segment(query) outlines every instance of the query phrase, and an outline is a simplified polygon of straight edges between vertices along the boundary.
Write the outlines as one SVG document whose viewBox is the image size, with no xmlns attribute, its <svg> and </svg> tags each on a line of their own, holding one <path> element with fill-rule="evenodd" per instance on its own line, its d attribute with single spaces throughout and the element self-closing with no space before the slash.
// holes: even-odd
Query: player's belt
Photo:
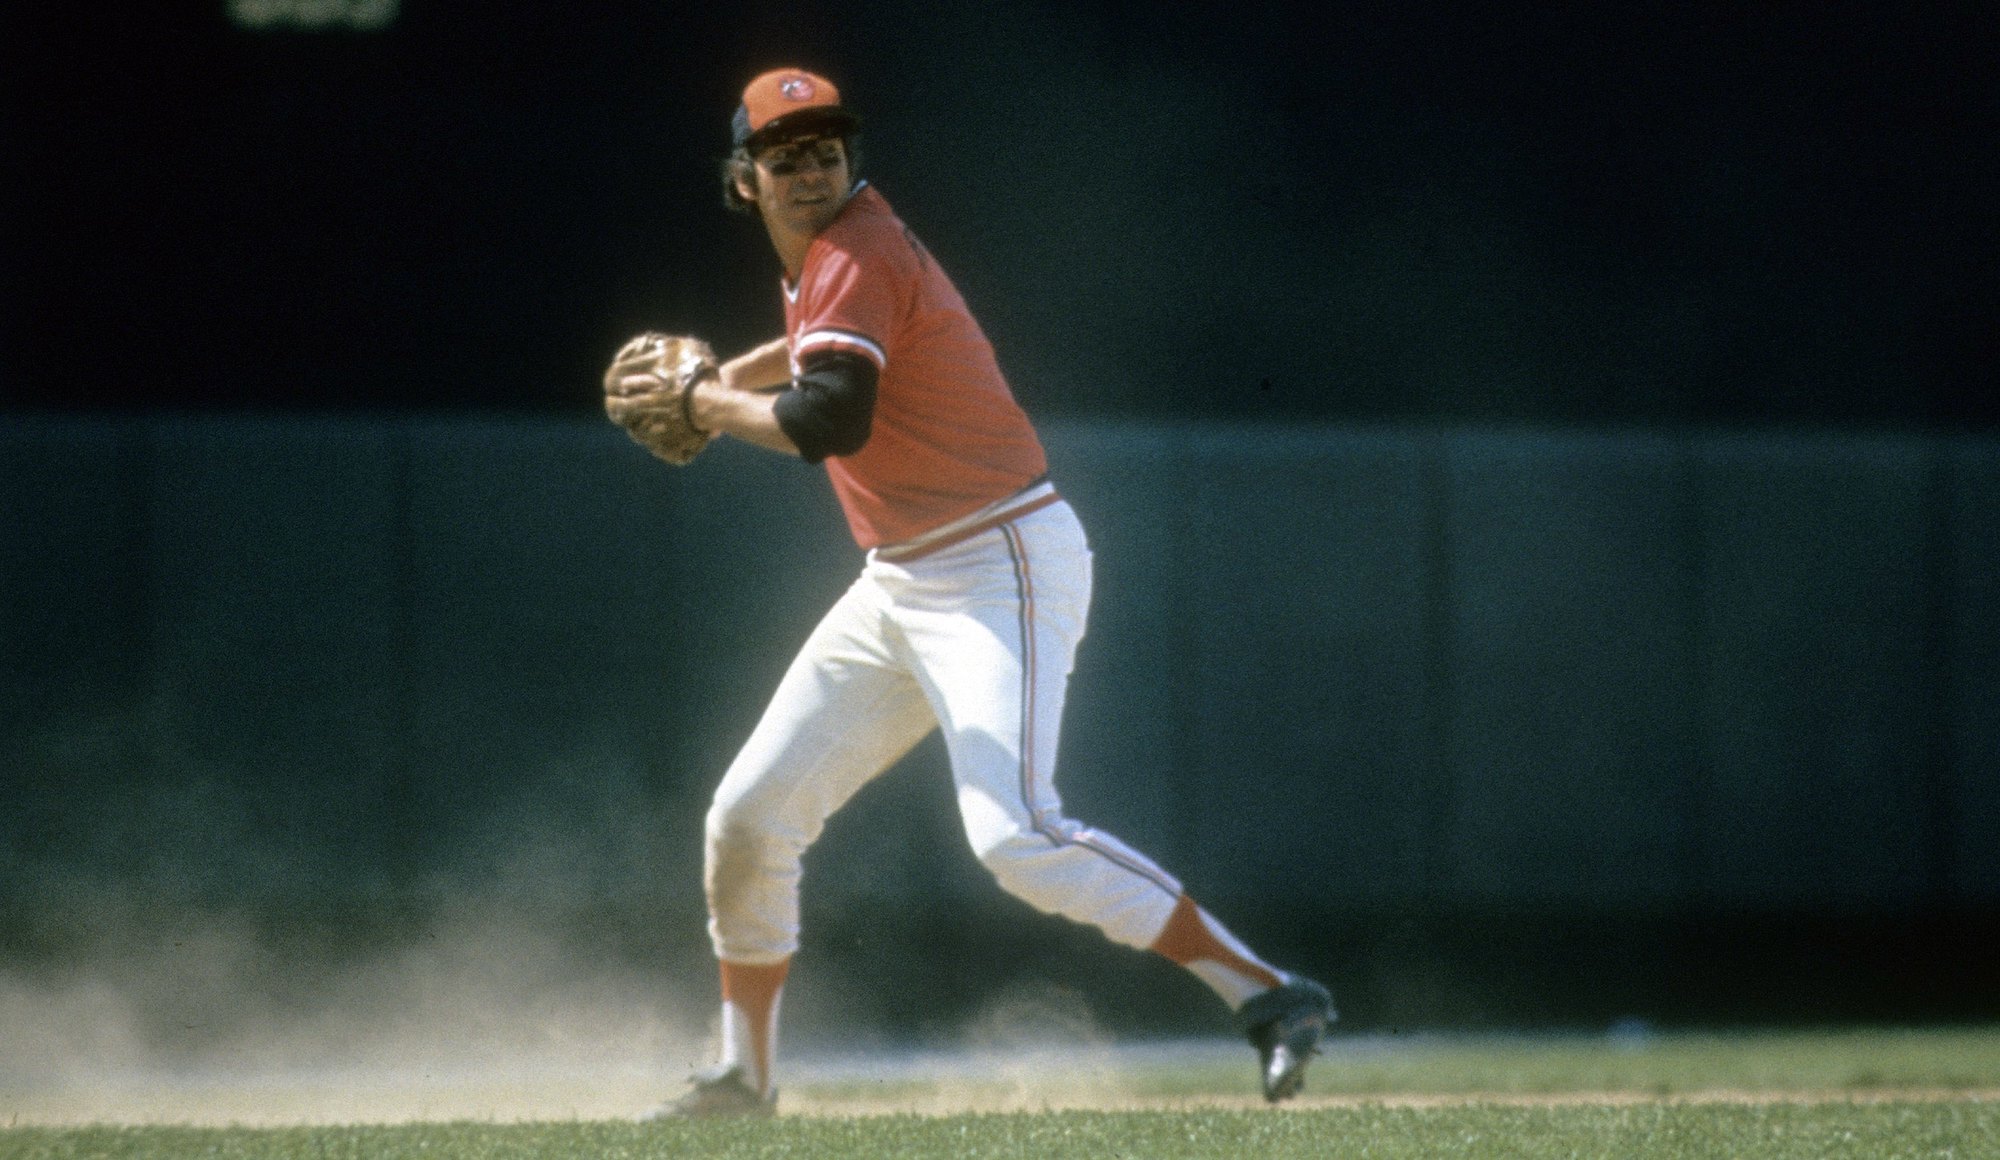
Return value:
<svg viewBox="0 0 2000 1160">
<path fill-rule="evenodd" d="M 1058 502 L 1062 498 L 1045 478 L 1006 499 L 910 540 L 878 548 L 874 557 L 884 562 L 905 563 L 925 557 Z"/>
</svg>

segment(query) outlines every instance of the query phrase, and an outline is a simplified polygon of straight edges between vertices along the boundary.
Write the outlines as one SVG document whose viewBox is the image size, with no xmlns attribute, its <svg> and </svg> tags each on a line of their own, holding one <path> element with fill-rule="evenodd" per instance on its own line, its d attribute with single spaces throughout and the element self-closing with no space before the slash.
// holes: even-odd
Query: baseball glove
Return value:
<svg viewBox="0 0 2000 1160">
<path fill-rule="evenodd" d="M 688 464 L 706 447 L 712 435 L 697 428 L 692 421 L 689 397 L 696 382 L 718 376 L 718 365 L 710 346 L 700 339 L 647 332 L 630 340 L 617 352 L 604 379 L 606 415 L 625 429 L 632 439 L 661 459 L 678 467 Z"/>
</svg>

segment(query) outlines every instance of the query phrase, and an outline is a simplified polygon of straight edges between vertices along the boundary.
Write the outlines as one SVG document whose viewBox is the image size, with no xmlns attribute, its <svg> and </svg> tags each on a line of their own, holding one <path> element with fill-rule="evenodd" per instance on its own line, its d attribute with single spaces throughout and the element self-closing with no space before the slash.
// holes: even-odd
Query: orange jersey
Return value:
<svg viewBox="0 0 2000 1160">
<path fill-rule="evenodd" d="M 860 354 L 876 364 L 879 376 L 871 434 L 858 453 L 825 459 L 826 470 L 857 542 L 865 549 L 908 540 L 1014 494 L 1047 472 L 1045 455 L 1031 424 L 1011 394 L 989 343 L 949 278 L 875 190 L 864 184 L 810 245 L 797 285 L 784 286 L 787 336 L 794 373 L 813 351 L 837 350 Z"/>
</svg>

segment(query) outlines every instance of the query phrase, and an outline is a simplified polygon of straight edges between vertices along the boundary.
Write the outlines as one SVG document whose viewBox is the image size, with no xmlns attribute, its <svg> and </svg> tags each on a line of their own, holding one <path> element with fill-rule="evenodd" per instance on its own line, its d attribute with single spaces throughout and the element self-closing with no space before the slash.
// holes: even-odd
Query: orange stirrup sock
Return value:
<svg viewBox="0 0 2000 1160">
<path fill-rule="evenodd" d="M 725 1066 L 742 1067 L 746 1080 L 762 1095 L 769 1095 L 781 996 L 789 967 L 789 959 L 771 965 L 755 965 L 720 961 L 723 1035 L 722 1061 Z"/>
<path fill-rule="evenodd" d="M 1189 970 L 1207 984 L 1234 1010 L 1249 999 L 1284 983 L 1284 975 L 1259 959 L 1228 931 L 1183 893 L 1163 929 L 1149 949 Z"/>
</svg>

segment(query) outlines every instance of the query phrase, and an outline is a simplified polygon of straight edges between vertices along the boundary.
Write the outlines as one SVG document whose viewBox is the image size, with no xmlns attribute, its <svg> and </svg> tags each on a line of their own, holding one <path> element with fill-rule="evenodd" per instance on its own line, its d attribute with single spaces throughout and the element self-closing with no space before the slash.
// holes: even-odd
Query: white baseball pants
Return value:
<svg viewBox="0 0 2000 1160">
<path fill-rule="evenodd" d="M 974 852 L 1004 888 L 1039 909 L 1097 926 L 1114 942 L 1145 949 L 1161 934 L 1181 892 L 1177 880 L 1117 839 L 1064 817 L 1053 779 L 1067 681 L 1085 625 L 1091 589 L 1090 554 L 1082 528 L 1068 505 L 1058 500 L 913 559 L 889 549 L 871 552 L 859 578 L 825 616 L 787 671 L 764 714 L 717 789 L 706 823 L 705 879 L 714 952 L 731 963 L 764 964 L 786 960 L 798 948 L 801 857 L 833 812 L 936 727 L 943 730 L 965 831 Z M 953 526 L 978 527 L 1047 491 L 1044 485 Z"/>
</svg>

